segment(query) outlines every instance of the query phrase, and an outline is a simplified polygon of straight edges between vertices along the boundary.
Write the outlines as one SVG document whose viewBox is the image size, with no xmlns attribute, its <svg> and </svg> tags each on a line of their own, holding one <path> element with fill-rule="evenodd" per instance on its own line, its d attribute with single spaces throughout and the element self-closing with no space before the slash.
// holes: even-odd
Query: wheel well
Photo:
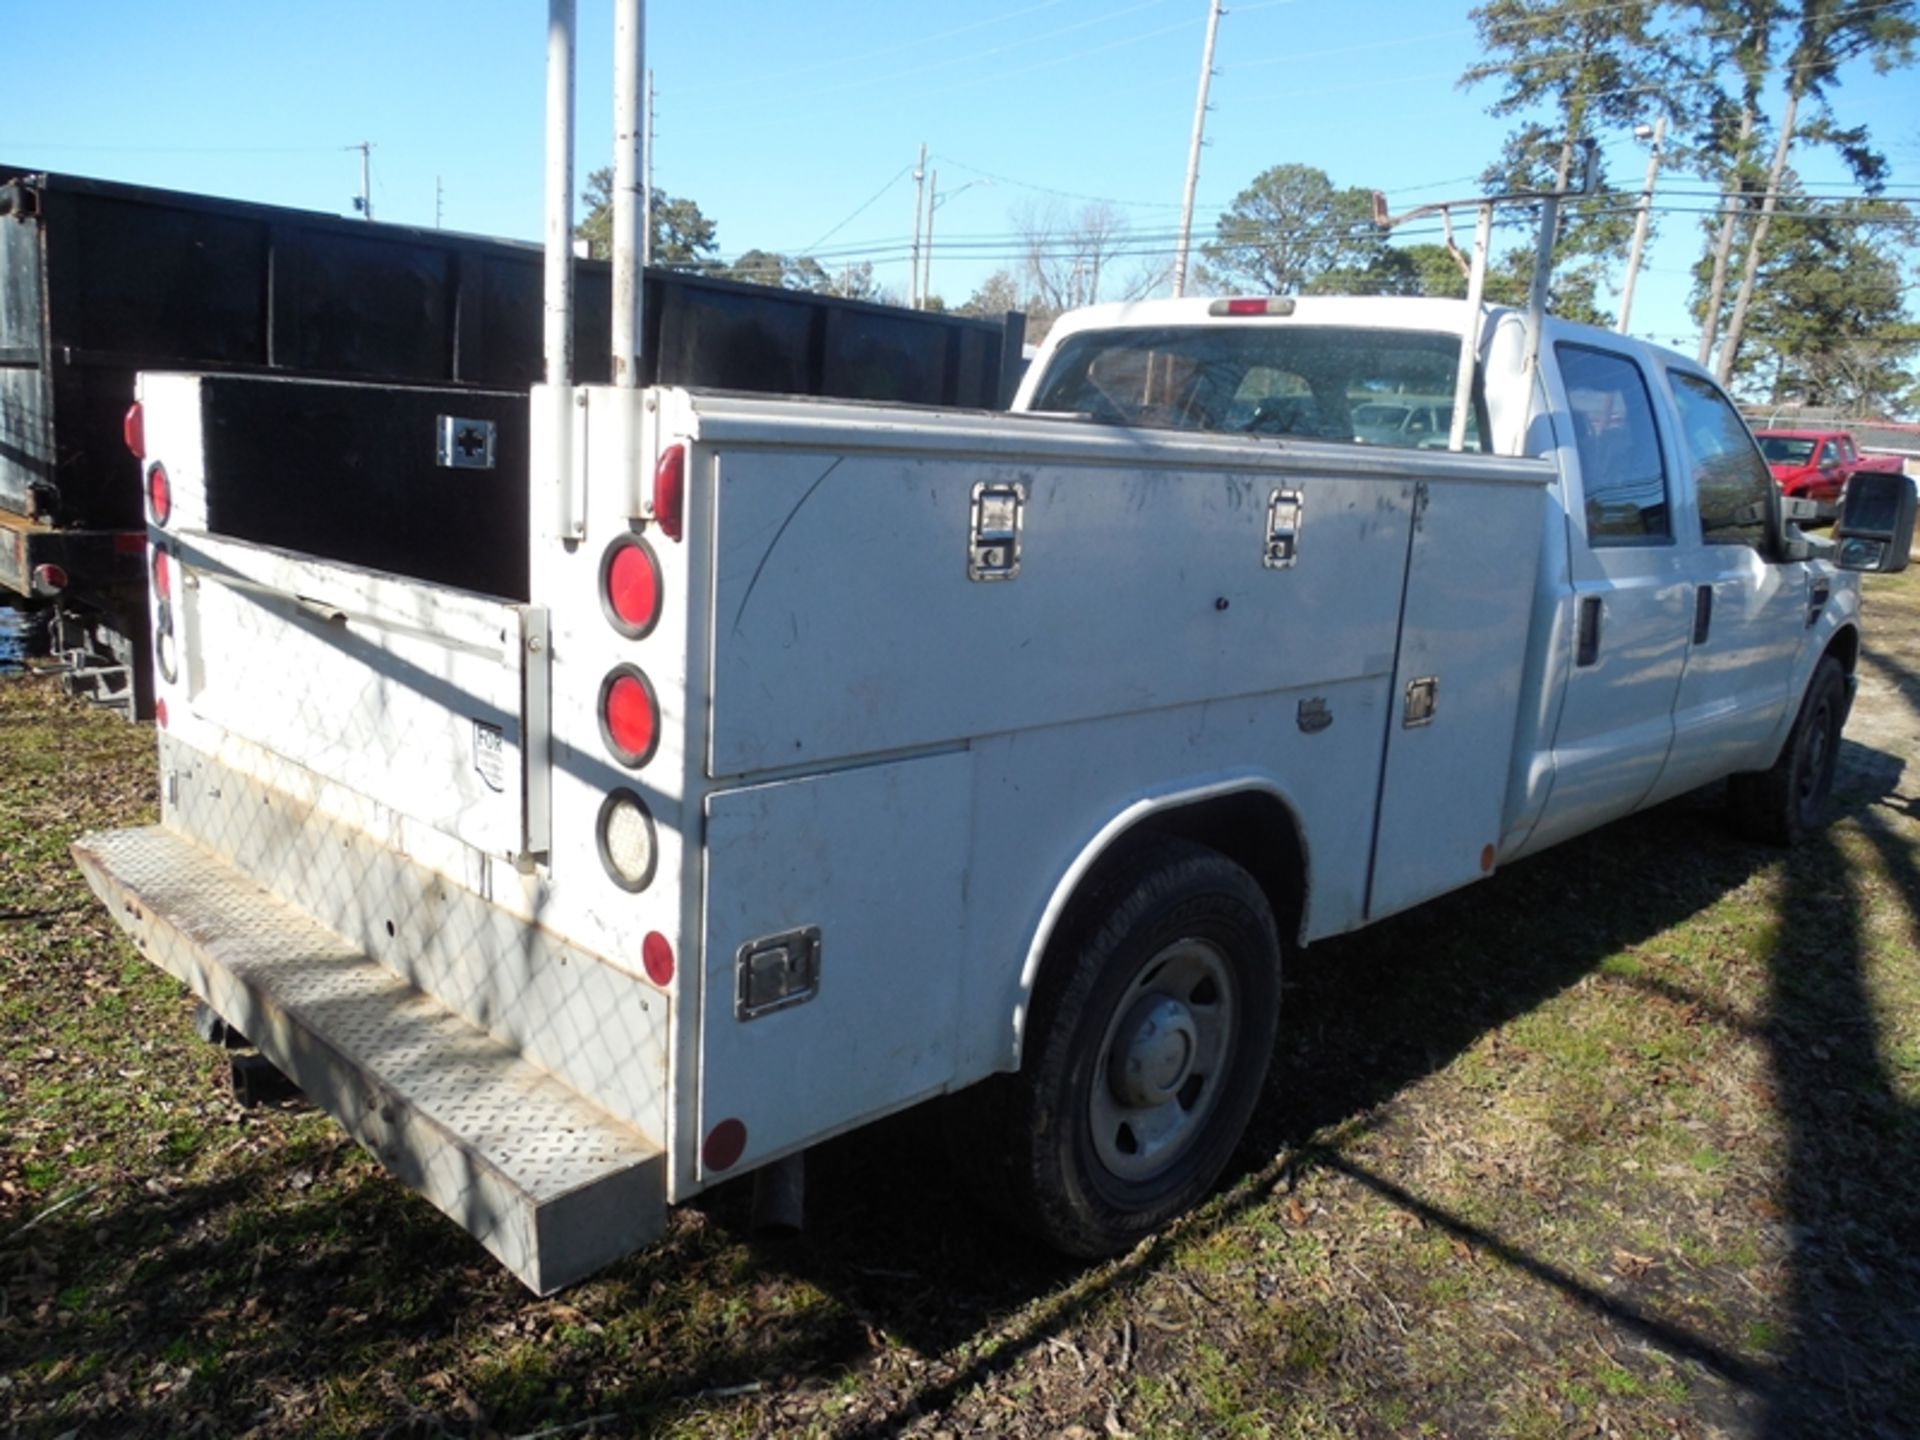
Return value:
<svg viewBox="0 0 1920 1440">
<path fill-rule="evenodd" d="M 1157 834 L 1179 837 L 1218 851 L 1245 868 L 1262 888 L 1273 911 L 1284 945 L 1296 943 L 1304 919 L 1308 880 L 1306 856 L 1296 819 L 1285 803 L 1270 792 L 1249 790 L 1209 798 L 1149 815 L 1115 843 L 1114 850 L 1139 834 Z"/>
<path fill-rule="evenodd" d="M 1838 659 L 1849 676 L 1855 671 L 1860 649 L 1860 638 L 1858 630 L 1850 624 L 1838 631 L 1829 643 L 1826 653 Z"/>
</svg>

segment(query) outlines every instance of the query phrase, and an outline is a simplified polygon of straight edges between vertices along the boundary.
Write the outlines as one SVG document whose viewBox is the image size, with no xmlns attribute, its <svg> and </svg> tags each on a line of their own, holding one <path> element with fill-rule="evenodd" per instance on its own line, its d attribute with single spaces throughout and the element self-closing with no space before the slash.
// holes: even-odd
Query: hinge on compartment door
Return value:
<svg viewBox="0 0 1920 1440">
<path fill-rule="evenodd" d="M 972 488 L 968 575 L 974 581 L 1011 580 L 1019 574 L 1022 524 L 1026 488 L 1020 483 L 980 482 Z"/>
</svg>

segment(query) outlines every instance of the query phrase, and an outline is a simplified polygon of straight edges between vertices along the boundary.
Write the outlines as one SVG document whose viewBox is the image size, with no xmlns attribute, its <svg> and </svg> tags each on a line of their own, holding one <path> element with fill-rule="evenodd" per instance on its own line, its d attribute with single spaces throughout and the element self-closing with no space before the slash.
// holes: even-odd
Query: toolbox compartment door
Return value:
<svg viewBox="0 0 1920 1440">
<path fill-rule="evenodd" d="M 940 1090 L 951 1076 L 960 975 L 972 791 L 971 753 L 954 752 L 711 794 L 708 799 L 704 981 L 699 1112 L 702 1138 L 729 1119 L 745 1126 L 745 1150 L 729 1169 L 747 1167 Z M 812 995 L 749 1017 L 740 1005 L 742 954 L 809 931 L 817 936 L 817 970 Z"/>
</svg>

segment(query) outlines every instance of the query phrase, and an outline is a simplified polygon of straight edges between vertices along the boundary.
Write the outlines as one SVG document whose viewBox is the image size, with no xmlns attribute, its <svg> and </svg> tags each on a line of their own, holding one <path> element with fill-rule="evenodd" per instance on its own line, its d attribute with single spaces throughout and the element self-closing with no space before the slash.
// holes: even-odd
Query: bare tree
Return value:
<svg viewBox="0 0 1920 1440">
<path fill-rule="evenodd" d="M 1055 313 L 1105 300 L 1139 299 L 1155 290 L 1166 278 L 1167 266 L 1138 257 L 1130 243 L 1129 223 L 1111 204 L 1091 202 L 1070 214 L 1055 201 L 1044 206 L 1028 205 L 1013 212 L 1012 225 L 1021 238 L 1021 271 L 1025 286 L 1040 308 Z"/>
</svg>

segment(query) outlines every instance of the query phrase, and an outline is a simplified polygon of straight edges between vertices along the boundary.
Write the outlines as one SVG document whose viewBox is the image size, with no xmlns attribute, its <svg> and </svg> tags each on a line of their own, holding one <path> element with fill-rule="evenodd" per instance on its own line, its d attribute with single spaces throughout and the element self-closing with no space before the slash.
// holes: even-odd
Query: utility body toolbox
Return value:
<svg viewBox="0 0 1920 1440">
<path fill-rule="evenodd" d="M 0 586 L 21 596 L 56 600 L 71 661 L 97 696 L 147 713 L 145 596 L 140 467 L 121 440 L 137 371 L 169 369 L 525 393 L 541 373 L 541 251 L 535 246 L 0 165 Z M 987 407 L 1004 405 L 1018 376 L 1023 323 L 933 313 L 653 269 L 647 273 L 647 380 L 784 393 Z M 329 484 L 342 432 L 323 428 L 337 407 L 300 416 L 270 468 L 246 471 L 256 507 L 292 505 Z M 606 379 L 610 274 L 605 262 L 581 260 L 574 264 L 582 380 Z M 524 464 L 501 454 L 500 477 L 525 488 Z"/>
</svg>

